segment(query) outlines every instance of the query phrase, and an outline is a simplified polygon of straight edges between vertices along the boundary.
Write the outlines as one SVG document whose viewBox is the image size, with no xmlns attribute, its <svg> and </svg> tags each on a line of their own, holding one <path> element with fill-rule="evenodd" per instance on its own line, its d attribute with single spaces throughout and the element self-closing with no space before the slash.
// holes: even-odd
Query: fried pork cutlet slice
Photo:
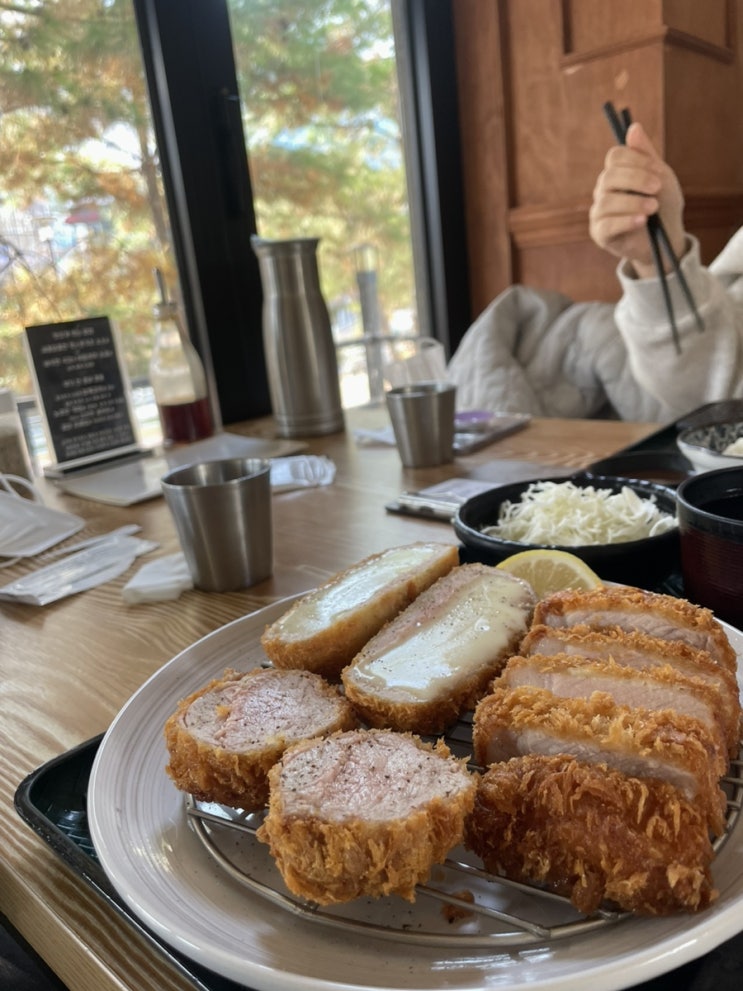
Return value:
<svg viewBox="0 0 743 991">
<path fill-rule="evenodd" d="M 528 583 L 489 565 L 475 563 L 458 566 L 438 581 L 371 639 L 341 674 L 346 696 L 367 725 L 425 734 L 443 733 L 464 711 L 473 707 L 519 644 L 530 623 L 536 597 Z"/>
<path fill-rule="evenodd" d="M 559 697 L 588 699 L 596 692 L 606 693 L 619 706 L 653 712 L 670 711 L 699 721 L 718 741 L 719 749 L 732 757 L 738 751 L 738 724 L 724 721 L 721 693 L 716 686 L 701 679 L 686 676 L 668 666 L 653 668 L 643 671 L 618 664 L 612 659 L 592 659 L 565 653 L 548 655 L 512 656 L 496 683 L 500 687 L 532 686 L 545 689 Z"/>
<path fill-rule="evenodd" d="M 371 637 L 429 586 L 460 563 L 457 546 L 433 542 L 420 542 L 386 550 L 368 557 L 335 576 L 315 590 L 295 601 L 262 635 L 261 644 L 275 667 L 312 670 L 331 680 L 338 680 L 341 671 Z"/>
<path fill-rule="evenodd" d="M 640 671 L 669 668 L 689 678 L 702 681 L 717 691 L 719 715 L 733 748 L 730 755 L 736 755 L 740 746 L 741 728 L 741 708 L 738 681 L 733 673 L 717 664 L 706 651 L 699 651 L 680 641 L 668 641 L 637 631 L 626 632 L 620 629 L 593 630 L 586 624 L 569 627 L 551 627 L 541 624 L 532 626 L 519 647 L 521 655 L 558 653 L 600 660 L 610 659 L 616 663 Z"/>
<path fill-rule="evenodd" d="M 264 808 L 268 800 L 268 772 L 289 746 L 301 740 L 357 727 L 358 722 L 352 708 L 335 686 L 329 685 L 318 675 L 309 672 L 260 669 L 244 674 L 230 671 L 181 701 L 164 726 L 169 758 L 167 772 L 178 788 L 190 793 L 199 800 L 216 802 L 248 811 Z"/>
<path fill-rule="evenodd" d="M 496 688 L 477 705 L 473 722 L 474 759 L 483 767 L 529 753 L 546 755 L 567 754 L 587 763 L 604 763 L 634 777 L 664 780 L 678 789 L 686 800 L 697 803 L 713 833 L 718 835 L 724 830 L 726 799 L 718 781 L 726 770 L 727 758 L 714 737 L 696 720 L 670 712 L 654 713 L 617 706 L 608 695 L 597 693 L 588 699 L 559 698 L 543 688 L 527 687 L 512 688 Z"/>
<path fill-rule="evenodd" d="M 627 631 L 637 630 L 670 641 L 683 641 L 695 649 L 707 651 L 717 663 L 735 673 L 737 666 L 736 655 L 722 626 L 715 620 L 711 611 L 673 596 L 620 586 L 605 586 L 593 590 L 557 592 L 538 603 L 533 623 L 564 627 L 585 624 L 594 629 L 610 629 L 615 627 Z"/>
<path fill-rule="evenodd" d="M 567 755 L 545 756 L 528 755 L 493 765 L 479 781 L 474 810 L 467 821 L 465 844 L 481 858 L 487 871 L 521 881 L 537 883 L 568 897 L 579 910 L 590 915 L 605 901 L 633 913 L 656 916 L 703 909 L 717 897 L 709 870 L 713 855 L 705 815 L 666 782 L 632 777 L 606 765 L 583 763 Z"/>
<path fill-rule="evenodd" d="M 463 762 L 453 758 L 443 741 L 432 746 L 411 735 L 381 730 L 359 730 L 297 745 L 289 750 L 270 773 L 271 794 L 267 816 L 256 836 L 268 845 L 289 890 L 319 904 L 343 903 L 361 896 L 379 897 L 395 893 L 412 902 L 415 897 L 415 885 L 427 879 L 433 865 L 441 862 L 463 836 L 465 819 L 473 807 L 477 776 L 470 774 Z"/>
</svg>

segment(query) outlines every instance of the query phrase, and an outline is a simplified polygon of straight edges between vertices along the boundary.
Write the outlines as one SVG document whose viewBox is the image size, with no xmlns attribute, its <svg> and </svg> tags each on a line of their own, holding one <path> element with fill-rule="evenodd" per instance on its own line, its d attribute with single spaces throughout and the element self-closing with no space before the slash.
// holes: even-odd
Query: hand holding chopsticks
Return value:
<svg viewBox="0 0 743 991">
<path fill-rule="evenodd" d="M 666 231 L 657 212 L 648 218 L 647 227 L 654 263 L 660 282 L 665 304 L 672 330 L 674 344 L 677 352 L 681 352 L 680 340 L 674 312 L 666 277 L 665 266 L 663 262 L 662 251 L 667 256 L 696 321 L 699 330 L 704 331 L 704 323 L 698 311 L 692 294 Z M 606 102 L 603 108 L 618 144 L 625 144 L 627 132 L 631 123 L 630 111 L 625 108 L 619 114 L 610 102 Z"/>
</svg>

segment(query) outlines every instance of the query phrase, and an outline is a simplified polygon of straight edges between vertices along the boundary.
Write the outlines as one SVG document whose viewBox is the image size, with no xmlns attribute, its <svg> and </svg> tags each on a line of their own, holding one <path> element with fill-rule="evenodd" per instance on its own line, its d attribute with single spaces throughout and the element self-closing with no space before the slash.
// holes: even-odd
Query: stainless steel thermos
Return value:
<svg viewBox="0 0 743 991">
<path fill-rule="evenodd" d="M 318 238 L 300 238 L 284 240 L 267 240 L 254 235 L 251 242 L 259 263 L 264 298 L 262 328 L 270 397 L 279 436 L 298 437 L 334 433 L 344 429 L 336 354 L 327 307 L 321 291 L 317 258 Z"/>
</svg>

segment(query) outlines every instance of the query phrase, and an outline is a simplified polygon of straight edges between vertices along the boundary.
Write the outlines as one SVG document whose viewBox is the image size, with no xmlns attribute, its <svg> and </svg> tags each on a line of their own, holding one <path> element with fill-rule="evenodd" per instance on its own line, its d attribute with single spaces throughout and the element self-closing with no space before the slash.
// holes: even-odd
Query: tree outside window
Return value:
<svg viewBox="0 0 743 991">
<path fill-rule="evenodd" d="M 145 377 L 152 341 L 153 269 L 161 268 L 172 286 L 177 282 L 168 218 L 131 0 L 0 0 L 0 354 L 0 385 L 23 395 L 32 390 L 22 345 L 23 326 L 105 313 L 118 324 L 130 378 Z M 376 281 L 384 332 L 414 324 L 413 270 L 389 0 L 230 0 L 229 6 L 259 233 L 265 237 L 319 236 L 322 284 L 339 344 L 363 334 L 355 261 L 358 245 L 373 245 L 380 262 Z"/>
</svg>

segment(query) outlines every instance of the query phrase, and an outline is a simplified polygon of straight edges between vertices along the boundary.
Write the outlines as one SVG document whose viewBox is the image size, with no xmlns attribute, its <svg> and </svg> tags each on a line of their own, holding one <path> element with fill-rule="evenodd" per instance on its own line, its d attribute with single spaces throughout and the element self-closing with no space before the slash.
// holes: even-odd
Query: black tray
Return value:
<svg viewBox="0 0 743 991">
<path fill-rule="evenodd" d="M 200 991 L 244 991 L 246 985 L 239 985 L 189 960 L 166 946 L 133 915 L 115 892 L 97 858 L 87 825 L 86 804 L 89 775 L 100 740 L 99 736 L 48 762 L 29 775 L 16 790 L 15 805 L 20 815 L 66 864 L 98 893 L 164 957 Z M 671 972 L 636 986 L 636 991 L 739 991 L 743 964 L 743 933 L 740 933 L 711 952 Z"/>
<path fill-rule="evenodd" d="M 98 736 L 48 762 L 30 774 L 16 790 L 15 807 L 21 817 L 61 858 L 68 866 L 100 895 L 131 925 L 150 942 L 159 953 L 199 991 L 245 991 L 246 985 L 238 984 L 217 974 L 186 958 L 168 947 L 133 915 L 112 886 L 98 860 L 88 829 L 86 808 L 88 782 L 94 759 L 102 736 Z"/>
</svg>

